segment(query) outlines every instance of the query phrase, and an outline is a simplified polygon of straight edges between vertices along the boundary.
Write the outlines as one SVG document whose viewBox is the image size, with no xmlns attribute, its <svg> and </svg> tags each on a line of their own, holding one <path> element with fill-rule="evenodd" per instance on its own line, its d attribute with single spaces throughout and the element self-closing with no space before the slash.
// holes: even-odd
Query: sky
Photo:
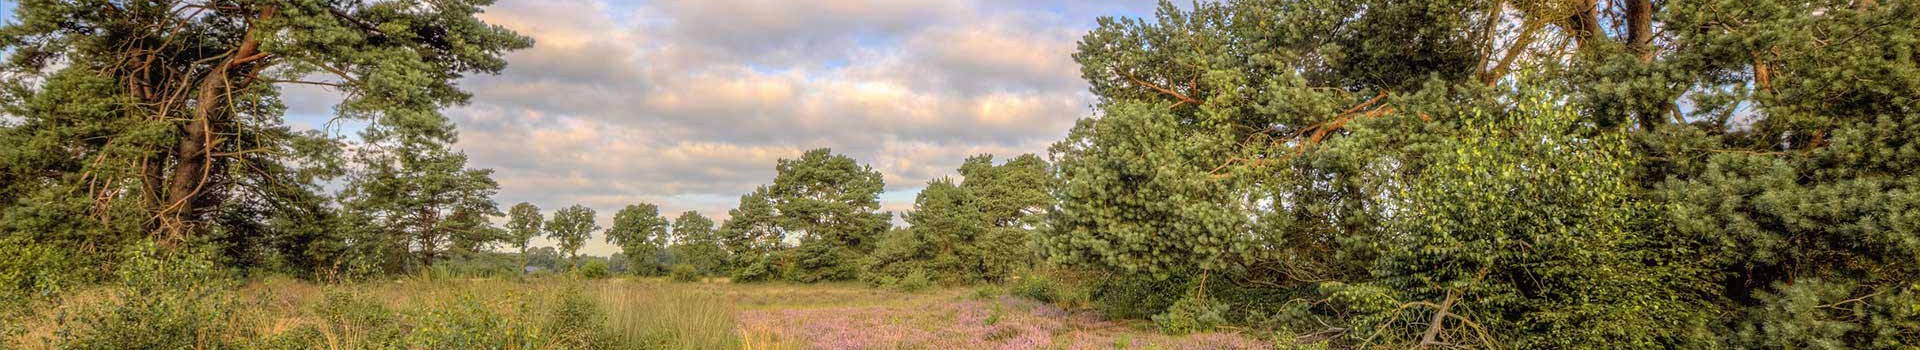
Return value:
<svg viewBox="0 0 1920 350">
<path fill-rule="evenodd" d="M 458 147 L 470 157 L 469 167 L 492 169 L 501 189 L 495 199 L 503 209 L 521 201 L 536 204 L 546 212 L 578 203 L 595 209 L 603 227 L 622 206 L 643 202 L 657 204 L 669 219 L 693 210 L 721 222 L 742 194 L 772 181 L 777 159 L 796 158 L 808 149 L 827 148 L 870 165 L 883 175 L 882 210 L 901 213 L 911 209 L 913 198 L 929 179 L 956 175 L 956 168 L 969 155 L 990 154 L 1002 160 L 1030 152 L 1044 156 L 1048 146 L 1063 138 L 1076 119 L 1091 115 L 1094 101 L 1070 56 L 1078 40 L 1102 16 L 1139 17 L 1151 14 L 1155 0 L 500 0 L 479 17 L 535 39 L 535 47 L 507 54 L 508 66 L 500 75 L 467 76 L 458 85 L 474 95 L 468 104 L 443 110 L 461 131 Z M 364 125 L 333 121 L 332 107 L 340 96 L 317 85 L 284 85 L 288 124 L 351 139 Z M 603 256 L 619 251 L 596 234 L 582 253 Z M 0 21 L 10 22 L 15 0 L 0 0 Z M 535 246 L 553 245 L 537 238 Z"/>
<path fill-rule="evenodd" d="M 502 189 L 496 199 L 503 209 L 517 202 L 532 202 L 547 212 L 576 203 L 596 209 L 603 227 L 622 206 L 642 202 L 658 204 L 669 219 L 691 209 L 720 221 L 741 195 L 773 180 L 776 161 L 824 146 L 870 165 L 884 176 L 883 210 L 899 213 L 911 208 L 913 197 L 930 179 L 954 175 L 964 157 L 991 153 L 1001 160 L 1025 153 L 1043 154 L 1048 146 L 1063 137 L 1076 119 L 1091 115 L 1093 99 L 1070 56 L 1078 40 L 1102 16 L 1144 16 L 1155 8 L 1152 0 L 921 0 L 659 0 L 653 1 L 501 0 L 479 17 L 536 39 L 534 48 L 508 54 L 509 67 L 499 75 L 466 77 L 460 85 L 474 94 L 469 104 L 444 110 L 461 131 L 458 147 L 467 152 L 472 167 L 493 169 Z M 320 87 L 288 86 L 291 124 L 347 136 L 358 128 L 328 121 L 337 97 Z M 618 250 L 596 235 L 582 253 L 605 256 Z"/>
</svg>

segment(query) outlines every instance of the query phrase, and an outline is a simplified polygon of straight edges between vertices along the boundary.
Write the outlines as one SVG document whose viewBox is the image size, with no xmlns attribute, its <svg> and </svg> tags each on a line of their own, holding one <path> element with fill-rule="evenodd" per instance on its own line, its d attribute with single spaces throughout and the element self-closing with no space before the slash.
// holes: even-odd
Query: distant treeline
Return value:
<svg viewBox="0 0 1920 350">
<path fill-rule="evenodd" d="M 1920 345 L 1920 44 L 1920 2 L 1871 0 L 1363 1 L 1237 0 L 1162 7 L 1150 18 L 1103 18 L 1073 55 L 1098 102 L 1045 157 L 969 158 L 954 178 L 930 181 L 899 229 L 878 204 L 882 176 L 854 159 L 821 148 L 778 163 L 772 183 L 745 195 L 720 225 L 693 211 L 669 221 L 650 203 L 623 207 L 600 237 L 623 248 L 624 272 L 729 275 L 735 282 L 864 280 L 879 285 L 1010 282 L 1018 294 L 1154 321 L 1172 332 L 1237 326 L 1289 346 L 1533 348 L 1911 348 Z M 418 272 L 504 246 L 524 248 L 538 234 L 559 243 L 554 257 L 571 257 L 601 229 L 591 209 L 576 204 L 546 213 L 530 203 L 499 211 L 489 171 L 468 169 L 440 108 L 465 101 L 454 79 L 501 69 L 501 53 L 531 44 L 523 37 L 473 19 L 473 3 L 454 1 L 428 6 L 257 1 L 186 12 L 158 4 L 21 3 L 18 22 L 0 29 L 0 48 L 7 50 L 0 155 L 0 304 L 32 300 L 74 285 L 111 281 L 122 251 L 154 241 L 165 251 L 204 254 L 228 269 L 335 280 Z M 339 115 L 371 124 L 356 143 L 288 129 L 276 85 L 327 84 L 348 95 Z"/>
</svg>

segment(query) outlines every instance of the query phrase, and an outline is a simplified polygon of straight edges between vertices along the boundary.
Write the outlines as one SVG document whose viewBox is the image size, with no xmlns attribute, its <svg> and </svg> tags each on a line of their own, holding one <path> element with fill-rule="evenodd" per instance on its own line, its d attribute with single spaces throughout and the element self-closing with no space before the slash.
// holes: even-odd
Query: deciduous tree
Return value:
<svg viewBox="0 0 1920 350">
<path fill-rule="evenodd" d="M 672 240 L 669 230 L 670 222 L 660 214 L 657 206 L 650 203 L 640 203 L 626 206 L 615 214 L 613 227 L 607 230 L 606 241 L 621 247 L 622 251 L 631 262 L 630 268 L 637 273 L 648 275 L 657 275 L 665 272 L 665 268 L 655 258 L 663 253 Z"/>
<path fill-rule="evenodd" d="M 548 238 L 555 241 L 560 251 L 565 252 L 570 264 L 570 268 L 578 266 L 578 251 L 594 232 L 602 228 L 595 221 L 595 211 L 582 205 L 576 204 L 556 211 L 545 225 Z"/>
</svg>

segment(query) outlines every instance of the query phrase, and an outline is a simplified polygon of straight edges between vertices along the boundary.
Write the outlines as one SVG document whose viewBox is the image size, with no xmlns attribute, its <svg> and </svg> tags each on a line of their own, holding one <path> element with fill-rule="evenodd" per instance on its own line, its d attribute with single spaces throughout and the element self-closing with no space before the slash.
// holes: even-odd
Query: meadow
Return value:
<svg viewBox="0 0 1920 350">
<path fill-rule="evenodd" d="M 133 304 L 127 286 L 105 286 L 68 293 L 40 304 L 8 343 L 22 349 L 109 348 L 137 343 L 155 344 L 128 329 L 143 328 L 153 337 L 169 338 L 182 348 L 380 349 L 384 348 L 607 349 L 1093 349 L 1120 348 L 1160 349 L 1267 348 L 1252 337 L 1225 332 L 1165 335 L 1146 322 L 1102 319 L 1097 313 L 1038 302 L 997 286 L 947 287 L 908 292 L 851 283 L 792 284 L 784 283 L 731 283 L 719 278 L 696 282 L 673 282 L 658 278 L 623 277 L 598 280 L 559 276 L 515 278 L 412 278 L 330 285 L 285 278 L 261 278 L 201 295 L 177 295 Z M 138 318 L 141 324 L 121 324 L 83 316 L 103 312 Z M 185 329 L 168 327 L 185 322 L 205 322 Z M 162 318 L 140 312 L 165 313 Z"/>
</svg>

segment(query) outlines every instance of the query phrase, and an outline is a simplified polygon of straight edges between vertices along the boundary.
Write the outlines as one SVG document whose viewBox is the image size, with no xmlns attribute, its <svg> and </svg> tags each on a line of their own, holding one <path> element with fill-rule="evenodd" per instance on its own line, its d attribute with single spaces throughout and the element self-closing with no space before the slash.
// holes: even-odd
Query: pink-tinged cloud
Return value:
<svg viewBox="0 0 1920 350">
<path fill-rule="evenodd" d="M 1094 103 L 1070 56 L 1076 41 L 1100 15 L 1138 16 L 1153 6 L 1152 0 L 1106 1 L 1078 0 L 817 0 L 661 0 L 638 3 L 592 0 L 501 0 L 481 17 L 536 39 L 536 47 L 508 54 L 509 66 L 501 75 L 467 78 L 461 85 L 474 94 L 470 104 L 446 110 L 458 125 L 472 166 L 496 169 L 502 206 L 526 200 L 549 209 L 579 203 L 598 209 L 604 226 L 621 206 L 643 201 L 658 204 L 669 217 L 691 209 L 721 220 L 739 195 L 772 180 L 775 161 L 823 146 L 859 159 L 881 171 L 888 185 L 883 207 L 898 212 L 911 207 L 912 195 L 930 179 L 949 175 L 969 155 L 988 153 L 1007 158 L 1024 153 L 1043 153 Z M 308 98 L 294 109 L 325 110 L 323 98 Z M 616 250 L 596 239 L 585 251 L 602 256 Z"/>
</svg>

